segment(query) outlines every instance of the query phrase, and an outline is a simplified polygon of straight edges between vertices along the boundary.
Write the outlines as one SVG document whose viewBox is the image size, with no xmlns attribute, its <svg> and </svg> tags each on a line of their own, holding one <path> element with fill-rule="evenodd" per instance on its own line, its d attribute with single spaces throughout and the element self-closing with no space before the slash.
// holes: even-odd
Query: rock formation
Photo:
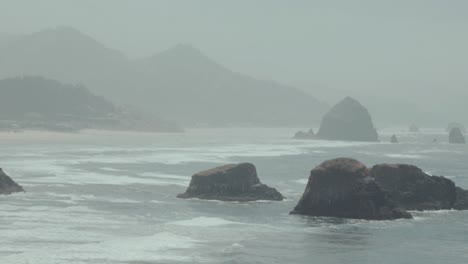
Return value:
<svg viewBox="0 0 468 264">
<path fill-rule="evenodd" d="M 390 142 L 395 144 L 400 142 L 398 140 L 396 136 L 396 135 L 393 134 L 391 137 Z"/>
<path fill-rule="evenodd" d="M 362 141 L 378 141 L 378 135 L 372 121 L 372 119 L 367 109 L 356 100 L 350 97 L 346 97 L 332 108 L 329 112 L 324 115 L 317 135 L 318 138 L 328 140 Z"/>
<path fill-rule="evenodd" d="M 9 194 L 17 192 L 24 192 L 24 189 L 18 184 L 12 180 L 9 176 L 5 174 L 1 168 L 0 169 L 0 194 Z"/>
<path fill-rule="evenodd" d="M 382 190 L 373 178 L 369 177 L 369 171 L 365 165 L 354 159 L 340 158 L 324 162 L 312 170 L 304 193 L 300 200 L 294 209 L 290 214 L 299 214 L 315 216 L 324 216 L 361 219 L 378 220 L 382 220 L 404 218 L 412 218 L 411 214 L 402 209 L 397 208 L 394 204 L 388 197 L 387 193 Z"/>
<path fill-rule="evenodd" d="M 370 170 L 370 174 L 382 188 L 384 191 L 388 192 L 393 201 L 400 207 L 409 210 L 434 210 L 449 209 L 453 208 L 457 198 L 457 193 L 455 185 L 452 181 L 446 178 L 437 176 L 430 176 L 417 167 L 412 165 L 400 164 L 380 164 L 375 166 Z"/>
<path fill-rule="evenodd" d="M 257 175 L 256 169 L 254 165 L 250 163 L 241 163 L 239 164 L 230 164 L 218 167 L 197 173 L 193 175 L 189 186 L 185 193 L 177 195 L 178 198 L 195 198 L 211 200 L 234 201 L 274 200 L 279 202 L 285 198 L 275 189 L 261 183 Z"/>
<path fill-rule="evenodd" d="M 298 131 L 294 136 L 295 139 L 315 139 L 316 137 L 314 132 L 313 129 L 309 129 L 309 131 Z"/>
<path fill-rule="evenodd" d="M 460 128 L 460 129 L 462 133 L 466 133 L 467 132 L 466 128 L 463 124 L 456 122 L 452 122 L 448 124 L 446 130 L 449 133 L 452 129 L 456 127 Z"/>
<path fill-rule="evenodd" d="M 449 143 L 454 144 L 465 144 L 465 138 L 463 134 L 462 133 L 461 129 L 457 127 L 455 127 L 451 129 L 449 135 Z"/>
</svg>

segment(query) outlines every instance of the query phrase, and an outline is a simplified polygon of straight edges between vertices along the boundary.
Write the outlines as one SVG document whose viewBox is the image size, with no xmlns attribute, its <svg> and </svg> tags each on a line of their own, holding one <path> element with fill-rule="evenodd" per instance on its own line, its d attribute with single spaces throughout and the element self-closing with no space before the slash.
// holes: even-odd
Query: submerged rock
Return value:
<svg viewBox="0 0 468 264">
<path fill-rule="evenodd" d="M 369 177 L 369 171 L 366 166 L 357 160 L 345 158 L 330 160 L 324 162 L 312 170 L 304 193 L 291 214 L 299 214 L 315 216 L 324 216 L 361 219 L 378 220 L 383 220 L 403 218 L 412 218 L 411 214 L 402 209 L 397 208 L 393 202 L 388 197 L 387 193 L 382 190 L 373 178 Z"/>
<path fill-rule="evenodd" d="M 274 200 L 280 201 L 285 198 L 275 189 L 261 183 L 257 175 L 256 169 L 254 165 L 250 163 L 241 163 L 239 164 L 230 164 L 203 171 L 193 175 L 189 186 L 185 193 L 177 195 L 178 198 L 195 198 L 211 200 L 234 201 Z"/>
<path fill-rule="evenodd" d="M 398 140 L 396 136 L 396 135 L 393 134 L 391 137 L 390 142 L 395 144 L 400 142 Z"/>
<path fill-rule="evenodd" d="M 459 127 L 455 127 L 451 129 L 449 135 L 449 143 L 454 144 L 465 144 L 465 138 L 460 128 Z"/>
<path fill-rule="evenodd" d="M 382 188 L 385 191 L 389 193 L 392 199 L 398 206 L 408 210 L 431 210 L 452 209 L 457 199 L 457 194 L 454 182 L 446 178 L 438 176 L 431 176 L 425 173 L 419 168 L 413 165 L 399 164 L 380 164 L 374 166 L 370 171 L 371 175 Z"/>
<path fill-rule="evenodd" d="M 310 129 L 310 130 L 306 132 L 307 131 L 298 131 L 294 136 L 295 139 L 314 139 L 316 138 L 313 129 Z"/>
<path fill-rule="evenodd" d="M 5 174 L 3 170 L 0 167 L 0 194 L 9 194 L 17 192 L 24 192 L 24 189 L 18 184 L 12 180 L 9 176 Z"/>
<path fill-rule="evenodd" d="M 350 97 L 346 97 L 332 108 L 329 112 L 324 115 L 317 135 L 318 138 L 328 140 L 362 141 L 378 141 L 378 136 L 370 115 L 367 109 L 356 100 Z"/>
</svg>

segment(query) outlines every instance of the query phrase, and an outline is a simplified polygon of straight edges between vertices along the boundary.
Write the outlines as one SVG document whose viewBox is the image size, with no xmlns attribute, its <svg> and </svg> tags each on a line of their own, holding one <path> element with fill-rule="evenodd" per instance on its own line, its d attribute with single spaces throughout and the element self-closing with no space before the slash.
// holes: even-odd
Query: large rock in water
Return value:
<svg viewBox="0 0 468 264">
<path fill-rule="evenodd" d="M 452 209 L 457 199 L 457 192 L 454 182 L 446 178 L 438 176 L 431 176 L 425 173 L 419 168 L 413 165 L 399 164 L 380 164 L 374 166 L 370 172 L 371 175 L 382 188 L 385 191 L 389 193 L 392 199 L 398 206 L 408 210 L 431 210 Z"/>
<path fill-rule="evenodd" d="M 18 184 L 12 180 L 9 176 L 5 174 L 1 168 L 0 169 L 0 194 L 9 194 L 17 192 L 24 192 L 24 189 Z"/>
<path fill-rule="evenodd" d="M 324 216 L 361 219 L 378 220 L 386 220 L 402 218 L 412 218 L 411 214 L 401 209 L 397 208 L 384 191 L 383 192 L 373 178 L 369 177 L 369 171 L 365 165 L 354 159 L 342 158 L 326 161 L 312 170 L 304 193 L 291 214 L 300 214 L 316 216 Z"/>
<path fill-rule="evenodd" d="M 459 127 L 455 127 L 451 129 L 449 133 L 449 143 L 454 144 L 465 144 L 465 138 L 460 128 Z"/>
<path fill-rule="evenodd" d="M 369 141 L 373 142 L 378 141 L 378 136 L 370 115 L 367 109 L 356 100 L 350 97 L 346 97 L 332 108 L 329 112 L 324 115 L 318 132 L 317 137 L 321 139 L 332 140 L 359 141 Z"/>
<path fill-rule="evenodd" d="M 261 183 L 257 175 L 256 169 L 254 165 L 250 163 L 241 163 L 239 164 L 231 164 L 218 167 L 209 170 L 203 171 L 193 175 L 189 186 L 185 193 L 179 194 L 177 198 L 195 198 L 212 200 L 233 201 L 275 200 L 278 201 L 285 199 L 276 189 Z"/>
</svg>

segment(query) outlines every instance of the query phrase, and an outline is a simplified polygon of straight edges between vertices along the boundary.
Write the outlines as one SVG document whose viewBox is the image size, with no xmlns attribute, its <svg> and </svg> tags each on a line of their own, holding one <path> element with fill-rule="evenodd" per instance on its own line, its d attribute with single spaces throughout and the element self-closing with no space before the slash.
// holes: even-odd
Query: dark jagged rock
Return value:
<svg viewBox="0 0 468 264">
<path fill-rule="evenodd" d="M 330 111 L 323 116 L 320 128 L 317 134 L 317 138 L 328 140 L 362 141 L 369 141 L 373 142 L 378 141 L 378 135 L 372 121 L 372 119 L 367 109 L 356 100 L 350 97 L 346 97 L 332 108 Z"/>
<path fill-rule="evenodd" d="M 454 144 L 464 144 L 466 143 L 465 138 L 460 128 L 456 127 L 455 127 L 451 129 L 449 135 L 449 143 Z"/>
<path fill-rule="evenodd" d="M 294 136 L 295 139 L 315 139 L 316 137 L 314 132 L 313 129 L 310 129 L 310 130 L 306 132 L 307 131 L 298 131 Z"/>
<path fill-rule="evenodd" d="M 315 216 L 324 216 L 361 219 L 378 220 L 386 220 L 404 218 L 412 218 L 411 214 L 402 209 L 397 208 L 394 204 L 388 197 L 387 193 L 382 190 L 373 178 L 369 177 L 369 171 L 365 165 L 354 159 L 342 158 L 326 161 L 312 170 L 304 193 L 300 200 L 294 209 L 290 214 L 299 214 Z"/>
<path fill-rule="evenodd" d="M 436 176 L 431 176 L 425 173 L 419 168 L 413 165 L 399 164 L 380 164 L 374 166 L 371 170 L 371 175 L 382 188 L 384 190 L 390 194 L 391 198 L 395 201 L 397 205 L 408 210 L 432 210 L 451 209 L 455 203 L 457 198 L 455 184 L 450 180 L 444 177 Z"/>
<path fill-rule="evenodd" d="M 391 137 L 390 142 L 395 144 L 400 142 L 398 140 L 396 136 L 396 135 L 393 134 Z"/>
<path fill-rule="evenodd" d="M 178 198 L 195 198 L 211 200 L 234 201 L 274 200 L 279 202 L 285 198 L 275 189 L 261 183 L 257 175 L 256 169 L 254 165 L 250 163 L 241 163 L 239 164 L 231 164 L 218 167 L 209 170 L 203 171 L 193 175 L 189 186 L 185 193 L 177 195 Z"/>
<path fill-rule="evenodd" d="M 459 187 L 456 187 L 457 198 L 455 204 L 453 205 L 453 209 L 460 210 L 468 210 L 468 190 L 465 190 Z"/>
<path fill-rule="evenodd" d="M 414 124 L 411 124 L 409 128 L 409 132 L 416 133 L 420 132 L 420 130 L 418 126 Z"/>
<path fill-rule="evenodd" d="M 24 192 L 24 189 L 18 184 L 12 180 L 9 176 L 5 174 L 1 168 L 0 169 L 0 194 L 11 194 L 17 192 Z"/>
</svg>

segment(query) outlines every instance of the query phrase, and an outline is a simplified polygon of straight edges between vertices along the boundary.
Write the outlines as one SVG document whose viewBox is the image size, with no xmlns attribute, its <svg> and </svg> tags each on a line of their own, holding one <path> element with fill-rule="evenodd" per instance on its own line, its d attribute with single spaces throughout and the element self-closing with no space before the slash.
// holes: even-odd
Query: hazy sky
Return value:
<svg viewBox="0 0 468 264">
<path fill-rule="evenodd" d="M 151 55 L 178 43 L 191 43 L 216 60 L 234 70 L 265 79 L 275 80 L 314 91 L 316 87 L 348 91 L 389 91 L 395 89 L 404 96 L 406 92 L 434 90 L 434 94 L 444 94 L 448 90 L 458 96 L 468 90 L 468 0 L 389 0 L 385 1 L 371 0 L 320 0 L 233 0 L 229 1 L 215 0 L 164 0 L 10 0 L 0 0 L 0 32 L 17 33 L 27 33 L 61 25 L 72 26 L 95 38 L 109 47 L 119 49 L 131 57 Z"/>
</svg>

